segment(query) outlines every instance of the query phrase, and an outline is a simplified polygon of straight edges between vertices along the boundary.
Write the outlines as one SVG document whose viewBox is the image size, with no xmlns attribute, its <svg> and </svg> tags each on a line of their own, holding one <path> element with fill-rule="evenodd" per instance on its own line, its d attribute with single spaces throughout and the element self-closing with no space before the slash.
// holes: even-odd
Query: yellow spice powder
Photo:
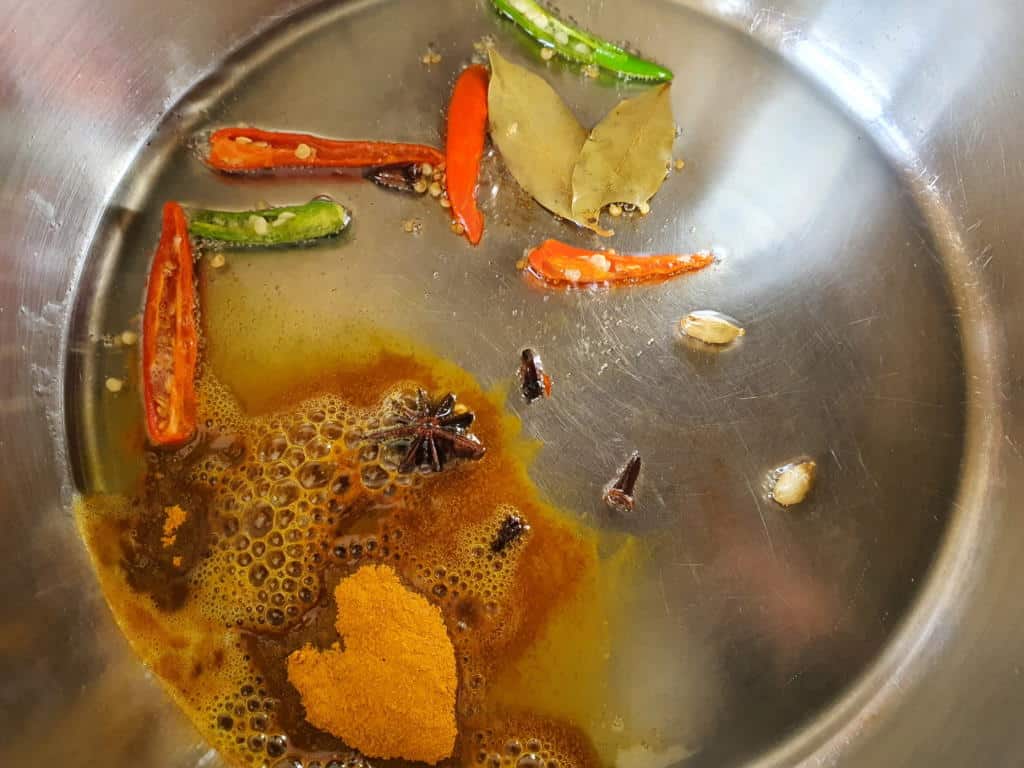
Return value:
<svg viewBox="0 0 1024 768">
<path fill-rule="evenodd" d="M 338 608 L 336 626 L 344 641 L 344 650 L 337 644 L 324 651 L 309 645 L 289 655 L 287 666 L 288 678 L 300 693 L 309 723 L 338 737 L 368 757 L 417 761 L 434 764 L 451 754 L 456 737 L 455 708 L 457 681 L 455 655 L 440 610 L 421 596 L 405 588 L 393 570 L 386 566 L 367 566 L 340 582 L 334 594 Z"/>
<path fill-rule="evenodd" d="M 165 518 L 161 540 L 161 544 L 165 549 L 173 546 L 176 542 L 178 529 L 183 525 L 187 518 L 188 512 L 177 505 L 165 507 Z"/>
</svg>

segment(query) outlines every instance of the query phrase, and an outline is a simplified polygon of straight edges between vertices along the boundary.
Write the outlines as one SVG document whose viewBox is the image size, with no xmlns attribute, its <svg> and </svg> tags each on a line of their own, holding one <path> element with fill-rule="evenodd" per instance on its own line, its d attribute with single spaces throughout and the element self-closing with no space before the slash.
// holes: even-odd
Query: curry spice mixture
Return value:
<svg viewBox="0 0 1024 768">
<path fill-rule="evenodd" d="M 386 566 L 368 566 L 340 582 L 334 594 L 338 608 L 336 627 L 344 642 L 344 650 L 337 644 L 325 651 L 308 645 L 288 657 L 288 678 L 301 695 L 309 723 L 336 736 L 368 757 L 403 759 L 434 764 L 452 754 L 456 737 L 455 706 L 457 681 L 454 651 L 439 609 L 402 585 L 393 569 Z"/>
</svg>

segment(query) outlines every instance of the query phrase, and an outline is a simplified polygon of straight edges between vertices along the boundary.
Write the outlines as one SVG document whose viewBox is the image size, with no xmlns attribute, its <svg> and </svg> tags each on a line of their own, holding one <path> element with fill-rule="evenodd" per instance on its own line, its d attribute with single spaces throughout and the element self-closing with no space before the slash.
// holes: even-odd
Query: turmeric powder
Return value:
<svg viewBox="0 0 1024 768">
<path fill-rule="evenodd" d="M 176 542 L 178 529 L 183 525 L 187 518 L 188 513 L 178 505 L 164 507 L 165 518 L 161 540 L 162 546 L 166 549 L 172 547 Z"/>
<path fill-rule="evenodd" d="M 367 566 L 340 582 L 335 591 L 338 612 L 336 627 L 344 642 L 344 651 L 337 643 L 325 651 L 309 645 L 292 653 L 287 660 L 288 679 L 300 693 L 309 723 L 332 734 L 369 757 L 407 760 L 434 764 L 451 754 L 457 734 L 454 712 L 457 682 L 455 656 L 440 610 L 421 596 L 406 589 L 389 566 Z"/>
</svg>

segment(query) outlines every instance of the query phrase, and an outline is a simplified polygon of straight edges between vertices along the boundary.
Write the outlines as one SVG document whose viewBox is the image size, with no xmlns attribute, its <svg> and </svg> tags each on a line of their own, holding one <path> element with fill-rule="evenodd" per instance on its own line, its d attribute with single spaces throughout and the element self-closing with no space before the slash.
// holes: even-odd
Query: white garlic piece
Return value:
<svg viewBox="0 0 1024 768">
<path fill-rule="evenodd" d="M 739 337 L 745 335 L 745 331 L 734 318 L 712 310 L 700 310 L 692 312 L 682 319 L 680 326 L 683 333 L 688 336 L 708 344 L 723 345 L 731 343 Z"/>
<path fill-rule="evenodd" d="M 801 503 L 805 499 L 812 489 L 816 475 L 816 463 L 812 461 L 804 461 L 797 463 L 789 464 L 779 468 L 774 472 L 775 480 L 771 493 L 773 499 L 782 506 L 791 506 Z"/>
</svg>

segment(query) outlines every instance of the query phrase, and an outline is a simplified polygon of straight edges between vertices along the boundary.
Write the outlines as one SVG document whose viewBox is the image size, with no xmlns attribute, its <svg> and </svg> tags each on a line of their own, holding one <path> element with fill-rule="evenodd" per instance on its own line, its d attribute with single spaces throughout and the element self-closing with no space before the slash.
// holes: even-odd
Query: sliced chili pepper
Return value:
<svg viewBox="0 0 1024 768">
<path fill-rule="evenodd" d="M 259 246 L 292 245 L 339 234 L 348 225 L 350 218 L 348 211 L 338 203 L 328 198 L 317 198 L 303 205 L 282 207 L 241 212 L 195 209 L 189 210 L 189 230 L 196 236 L 237 246 Z"/>
<path fill-rule="evenodd" d="M 477 182 L 486 138 L 488 115 L 488 94 L 489 72 L 484 66 L 476 65 L 465 69 L 456 82 L 449 107 L 446 152 L 447 191 L 453 216 L 464 228 L 467 239 L 475 245 L 481 241 L 484 227 L 484 219 L 477 206 L 476 197 Z"/>
<path fill-rule="evenodd" d="M 164 205 L 162 231 L 149 276 L 143 323 L 143 383 L 147 430 L 150 441 L 157 445 L 177 445 L 190 439 L 196 431 L 196 413 L 194 379 L 197 357 L 197 333 L 195 313 L 195 291 L 193 281 L 193 258 L 185 212 L 178 203 L 169 202 Z"/>
<path fill-rule="evenodd" d="M 610 250 L 597 250 L 577 248 L 554 240 L 548 240 L 529 253 L 525 269 L 533 276 L 549 285 L 584 287 L 594 285 L 619 284 L 633 284 L 660 281 L 684 273 L 703 269 L 714 261 L 713 255 L 709 253 L 640 256 L 619 254 Z"/>
<path fill-rule="evenodd" d="M 673 80 L 673 73 L 657 64 L 629 53 L 620 47 L 568 24 L 533 0 L 492 0 L 492 3 L 499 12 L 513 21 L 541 44 L 555 51 L 564 58 L 585 64 L 597 65 L 623 78 L 663 82 Z"/>
<path fill-rule="evenodd" d="M 345 168 L 359 168 L 417 163 L 439 164 L 445 159 L 439 150 L 426 145 L 370 141 L 350 141 L 329 139 L 301 133 L 273 132 L 253 128 L 234 127 L 217 130 L 210 136 L 207 163 L 214 168 L 226 172 L 244 172 L 286 169 Z"/>
</svg>

